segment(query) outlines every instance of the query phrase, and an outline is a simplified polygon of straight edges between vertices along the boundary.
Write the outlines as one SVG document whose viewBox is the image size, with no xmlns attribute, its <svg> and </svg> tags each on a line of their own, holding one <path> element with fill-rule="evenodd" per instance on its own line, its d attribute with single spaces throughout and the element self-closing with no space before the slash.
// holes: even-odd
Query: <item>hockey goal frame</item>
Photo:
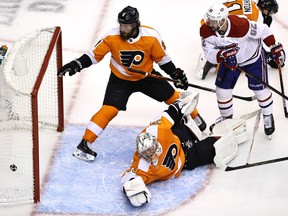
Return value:
<svg viewBox="0 0 288 216">
<path fill-rule="evenodd" d="M 34 167 L 33 165 L 34 187 L 34 203 L 40 202 L 40 176 L 39 155 L 39 137 L 38 114 L 38 100 L 37 95 L 43 78 L 47 69 L 54 47 L 56 46 L 57 64 L 57 69 L 59 70 L 63 63 L 62 60 L 62 32 L 60 27 L 56 25 L 55 31 L 52 37 L 48 50 L 46 54 L 38 76 L 31 94 L 32 108 L 32 116 L 33 138 L 33 161 Z M 58 93 L 58 126 L 57 131 L 60 132 L 64 131 L 64 116 L 63 93 L 63 78 L 60 76 L 57 77 Z"/>
<path fill-rule="evenodd" d="M 0 167 L 1 173 L 0 180 L 1 184 L 0 189 L 0 206 L 13 205 L 30 202 L 36 203 L 40 201 L 41 187 L 40 182 L 40 145 L 45 144 L 43 137 L 55 136 L 55 131 L 60 132 L 64 131 L 64 111 L 63 80 L 62 76 L 57 76 L 57 73 L 62 66 L 62 33 L 60 25 L 59 26 L 37 29 L 25 35 L 15 42 L 10 51 L 5 57 L 3 65 L 1 63 L 0 90 L 0 134 L 1 140 L 0 151 Z"/>
</svg>

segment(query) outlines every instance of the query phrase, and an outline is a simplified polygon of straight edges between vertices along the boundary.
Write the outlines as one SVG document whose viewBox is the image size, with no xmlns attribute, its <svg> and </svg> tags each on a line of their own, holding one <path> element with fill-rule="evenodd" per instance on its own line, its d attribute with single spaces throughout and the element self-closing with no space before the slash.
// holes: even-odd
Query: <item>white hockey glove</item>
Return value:
<svg viewBox="0 0 288 216">
<path fill-rule="evenodd" d="M 242 119 L 228 119 L 216 125 L 213 129 L 213 136 L 222 136 L 219 140 L 214 143 L 214 146 L 216 154 L 214 158 L 214 162 L 216 166 L 220 168 L 225 169 L 228 163 L 237 156 L 238 150 L 238 144 L 240 144 L 248 140 L 248 137 L 246 129 L 246 121 Z"/>
<path fill-rule="evenodd" d="M 192 112 L 196 107 L 198 103 L 199 98 L 199 94 L 198 92 L 184 91 L 180 93 L 180 98 L 178 99 L 179 103 L 178 103 L 181 110 L 181 112 L 184 116 L 192 113 Z"/>
<path fill-rule="evenodd" d="M 133 206 L 136 207 L 142 206 L 143 204 L 148 203 L 150 202 L 151 196 L 151 195 L 148 189 L 143 180 L 140 176 L 136 176 L 135 178 L 130 180 L 125 183 L 124 182 L 123 188 L 125 192 L 125 193 Z"/>
</svg>

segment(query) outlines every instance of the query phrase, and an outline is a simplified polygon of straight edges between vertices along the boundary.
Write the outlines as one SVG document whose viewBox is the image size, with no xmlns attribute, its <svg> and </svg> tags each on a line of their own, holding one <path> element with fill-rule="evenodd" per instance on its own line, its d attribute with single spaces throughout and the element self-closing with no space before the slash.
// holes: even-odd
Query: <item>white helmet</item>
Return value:
<svg viewBox="0 0 288 216">
<path fill-rule="evenodd" d="M 227 18 L 229 13 L 227 7 L 221 3 L 216 3 L 209 7 L 209 8 L 205 14 L 204 16 L 205 22 L 210 21 L 216 21 L 220 22 L 222 20 Z"/>
<path fill-rule="evenodd" d="M 159 146 L 159 144 L 156 138 L 156 137 L 151 134 L 146 132 L 143 132 L 139 134 L 136 139 L 136 146 L 139 156 L 143 157 L 144 158 L 148 161 L 151 162 L 157 157 L 156 152 Z"/>
</svg>

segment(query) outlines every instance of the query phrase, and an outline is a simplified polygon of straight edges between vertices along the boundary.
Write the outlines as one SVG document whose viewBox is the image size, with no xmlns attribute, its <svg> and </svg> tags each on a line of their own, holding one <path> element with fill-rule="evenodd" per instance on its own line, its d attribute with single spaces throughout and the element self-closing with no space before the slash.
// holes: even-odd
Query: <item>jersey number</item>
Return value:
<svg viewBox="0 0 288 216">
<path fill-rule="evenodd" d="M 251 28 L 250 33 L 253 37 L 254 36 L 257 34 L 257 24 L 255 23 L 251 23 Z"/>
</svg>

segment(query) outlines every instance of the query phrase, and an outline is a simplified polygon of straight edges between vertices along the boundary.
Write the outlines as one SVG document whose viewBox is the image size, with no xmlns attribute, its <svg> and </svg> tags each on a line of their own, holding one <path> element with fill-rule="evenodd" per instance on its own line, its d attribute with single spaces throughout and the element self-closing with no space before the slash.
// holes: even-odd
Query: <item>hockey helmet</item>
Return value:
<svg viewBox="0 0 288 216">
<path fill-rule="evenodd" d="M 124 24 L 129 24 L 138 23 L 139 21 L 139 13 L 137 9 L 133 7 L 129 6 L 125 7 L 120 13 L 119 11 L 118 18 L 118 22 Z"/>
<path fill-rule="evenodd" d="M 139 134 L 136 139 L 136 146 L 139 156 L 142 157 L 148 161 L 151 162 L 158 157 L 156 153 L 157 150 L 159 146 L 159 144 L 156 138 L 156 137 L 151 134 L 146 132 L 143 132 Z"/>
<path fill-rule="evenodd" d="M 263 12 L 263 10 L 267 10 L 268 12 L 267 16 L 268 15 L 275 14 L 278 12 L 278 7 L 279 9 L 278 2 L 277 4 L 276 0 L 259 0 L 257 4 L 258 8 Z"/>
<path fill-rule="evenodd" d="M 205 23 L 209 25 L 209 22 L 215 22 L 215 21 L 219 24 L 222 20 L 227 18 L 228 16 L 228 10 L 226 6 L 221 3 L 216 3 L 209 7 L 209 8 L 205 14 L 204 17 Z"/>
</svg>

